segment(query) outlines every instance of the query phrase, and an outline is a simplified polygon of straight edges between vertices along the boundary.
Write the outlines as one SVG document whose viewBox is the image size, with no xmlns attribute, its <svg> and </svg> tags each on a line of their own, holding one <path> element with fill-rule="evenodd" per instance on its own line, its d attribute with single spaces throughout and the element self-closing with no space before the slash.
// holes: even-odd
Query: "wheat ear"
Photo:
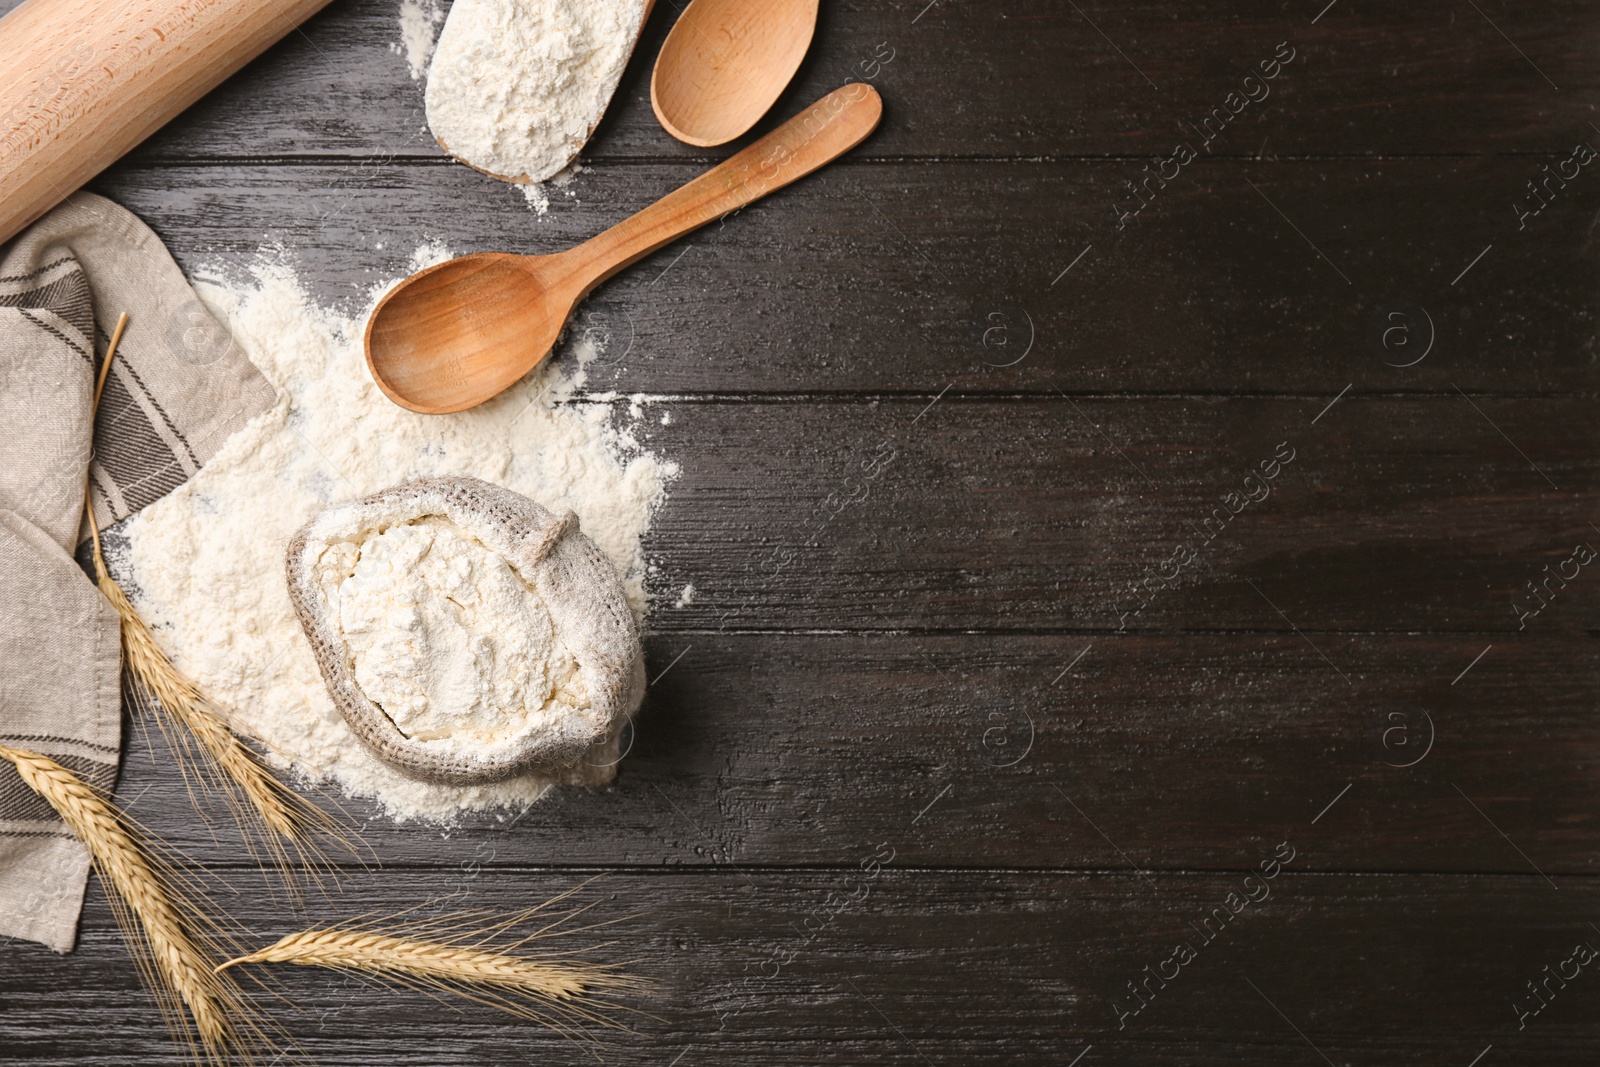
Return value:
<svg viewBox="0 0 1600 1067">
<path fill-rule="evenodd" d="M 176 668 L 157 645 L 152 634 L 118 584 L 105 571 L 103 561 L 97 549 L 95 561 L 98 587 L 115 608 L 120 618 L 124 658 L 133 677 L 155 701 L 161 711 L 185 729 L 198 743 L 203 751 L 239 790 L 247 803 L 270 832 L 297 843 L 307 838 L 317 817 L 304 810 L 310 807 L 267 767 L 259 756 L 236 736 L 193 681 Z M 185 746 L 173 745 L 175 752 Z"/>
<path fill-rule="evenodd" d="M 235 1019 L 242 1014 L 242 1002 L 236 987 L 211 967 L 208 958 L 183 918 L 183 907 L 160 866 L 145 856 L 121 813 L 84 781 L 52 759 L 36 753 L 0 746 L 0 756 L 14 764 L 22 782 L 50 804 L 88 849 L 105 884 L 131 950 L 177 1036 L 194 1052 L 194 1040 L 177 1007 L 178 1000 L 187 1007 L 206 1058 L 221 1060 L 227 1051 L 240 1045 Z"/>
<path fill-rule="evenodd" d="M 622 1027 L 579 998 L 642 988 L 643 984 L 606 966 L 562 958 L 540 959 L 513 954 L 528 938 L 502 945 L 489 944 L 493 936 L 524 914 L 483 929 L 470 929 L 473 914 L 417 924 L 417 929 L 466 928 L 459 936 L 444 940 L 424 939 L 359 928 L 313 929 L 287 935 L 274 944 L 217 966 L 218 973 L 244 964 L 283 963 L 339 970 L 431 992 L 451 993 L 542 1024 L 575 1040 L 583 1040 L 582 1026 L 587 1023 L 614 1028 Z"/>
<path fill-rule="evenodd" d="M 218 970 L 249 963 L 284 963 L 368 972 L 373 974 L 394 973 L 426 981 L 457 982 L 486 985 L 537 997 L 569 999 L 590 991 L 609 977 L 606 972 L 579 964 L 541 961 L 441 943 L 403 939 L 382 934 L 334 929 L 314 929 L 286 936 L 273 945 L 222 964 Z"/>
<path fill-rule="evenodd" d="M 267 767 L 258 754 L 242 742 L 192 679 L 179 670 L 157 644 L 152 633 L 117 582 L 109 576 L 89 487 L 86 481 L 85 505 L 92 541 L 97 586 L 118 613 L 124 659 L 137 687 L 153 698 L 159 709 L 157 719 L 188 782 L 193 754 L 185 739 L 167 727 L 169 719 L 195 740 L 224 780 L 219 782 L 241 825 L 254 816 L 266 829 L 268 846 L 280 870 L 290 866 L 281 843 L 286 840 L 310 852 L 310 839 L 316 831 L 338 836 L 330 818 L 292 790 Z M 95 386 L 94 405 L 97 410 L 128 316 L 123 313 L 112 336 Z M 239 805 L 234 789 L 243 798 L 244 806 Z"/>
</svg>

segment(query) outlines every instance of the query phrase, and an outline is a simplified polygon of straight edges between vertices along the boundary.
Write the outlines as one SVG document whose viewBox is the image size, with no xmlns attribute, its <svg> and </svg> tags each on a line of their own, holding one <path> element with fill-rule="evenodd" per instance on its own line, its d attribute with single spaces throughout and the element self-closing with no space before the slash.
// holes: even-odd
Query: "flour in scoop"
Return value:
<svg viewBox="0 0 1600 1067">
<path fill-rule="evenodd" d="M 197 475 L 125 523 L 126 549 L 112 563 L 166 652 L 281 762 L 352 795 L 374 798 L 396 816 L 449 822 L 460 810 L 523 806 L 550 787 L 536 776 L 465 788 L 417 782 L 377 760 L 355 737 L 329 694 L 289 596 L 285 574 L 286 549 L 298 529 L 321 510 L 420 476 L 469 475 L 504 486 L 556 511 L 575 511 L 581 528 L 616 566 L 636 619 L 645 608 L 641 540 L 677 467 L 643 448 L 613 422 L 626 410 L 575 396 L 594 345 L 582 341 L 485 405 L 452 415 L 418 415 L 394 405 L 372 384 L 360 344 L 366 308 L 351 317 L 315 305 L 288 268 L 267 264 L 244 285 L 196 285 L 279 394 L 278 404 L 231 437 Z M 353 588 L 346 629 L 357 631 L 368 685 L 406 707 L 408 728 L 419 731 L 488 731 L 493 713 L 548 697 L 546 711 L 582 696 L 568 686 L 562 650 L 548 642 L 545 618 L 491 562 L 436 529 L 397 534 L 374 548 L 372 564 Z M 481 686 L 462 667 L 480 652 L 491 614 L 514 615 L 526 632 L 514 654 L 526 658 L 527 674 L 491 650 Z M 456 618 L 408 618 L 411 603 L 432 599 L 428 585 L 445 591 L 463 606 Z M 432 671 L 420 695 L 405 688 L 406 657 Z M 385 559 L 397 570 L 414 558 L 423 564 L 414 586 L 378 566 Z M 448 257 L 442 246 L 420 251 L 414 270 Z M 397 614 L 378 626 L 385 609 Z"/>
<path fill-rule="evenodd" d="M 455 0 L 436 45 L 426 87 L 426 116 L 433 134 L 452 155 L 474 167 L 506 180 L 539 182 L 554 176 L 576 157 L 604 113 L 630 56 L 647 8 L 646 0 Z"/>
</svg>

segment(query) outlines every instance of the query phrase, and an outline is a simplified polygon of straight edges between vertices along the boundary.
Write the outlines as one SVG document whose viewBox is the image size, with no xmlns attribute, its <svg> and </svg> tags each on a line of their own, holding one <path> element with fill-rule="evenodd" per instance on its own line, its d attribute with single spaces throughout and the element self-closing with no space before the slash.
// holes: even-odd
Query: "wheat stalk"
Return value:
<svg viewBox="0 0 1600 1067">
<path fill-rule="evenodd" d="M 473 929 L 478 914 L 447 916 L 393 932 L 356 928 L 318 928 L 289 934 L 275 943 L 217 966 L 217 973 L 246 964 L 284 963 L 338 970 L 431 992 L 451 993 L 542 1024 L 576 1041 L 583 1038 L 582 1024 L 623 1028 L 579 998 L 643 988 L 643 984 L 606 966 L 567 959 L 539 959 L 514 954 L 516 949 L 545 931 L 502 945 L 491 944 L 494 935 L 533 912 L 526 912 L 483 929 Z M 452 928 L 464 931 L 444 940 L 408 936 L 412 933 Z"/>
<path fill-rule="evenodd" d="M 241 1046 L 237 1021 L 245 1012 L 236 986 L 211 967 L 201 943 L 182 914 L 192 909 L 176 894 L 160 864 L 146 857 L 121 813 L 86 783 L 57 762 L 37 753 L 0 746 L 0 756 L 11 762 L 24 783 L 51 805 L 89 850 L 97 870 L 110 889 L 109 896 L 132 953 L 173 1030 L 193 1052 L 202 1050 L 207 1059 L 221 1061 L 228 1050 Z M 177 1006 L 179 1001 L 189 1009 L 199 1041 L 198 1050 Z"/>
<path fill-rule="evenodd" d="M 273 945 L 222 964 L 217 971 L 248 963 L 286 963 L 365 972 L 373 974 L 393 973 L 425 981 L 452 982 L 486 985 L 531 996 L 568 1000 L 591 990 L 609 976 L 602 970 L 569 963 L 556 963 L 434 942 L 412 940 L 375 933 L 334 929 L 314 929 L 288 935 Z"/>
<path fill-rule="evenodd" d="M 315 832 L 339 836 L 330 817 L 290 789 L 234 731 L 197 684 L 173 664 L 118 583 L 109 574 L 87 479 L 84 502 L 93 545 L 93 560 L 97 586 L 118 613 L 124 660 L 134 681 L 135 702 L 147 708 L 151 696 L 158 709 L 156 717 L 187 783 L 198 777 L 199 766 L 187 739 L 192 738 L 219 774 L 207 776 L 223 791 L 242 829 L 253 819 L 266 829 L 265 841 L 278 868 L 286 872 L 291 867 L 283 842 L 292 842 L 305 858 L 322 859 L 310 843 Z M 97 410 L 116 351 L 129 317 L 123 313 L 111 338 L 93 393 Z"/>
</svg>

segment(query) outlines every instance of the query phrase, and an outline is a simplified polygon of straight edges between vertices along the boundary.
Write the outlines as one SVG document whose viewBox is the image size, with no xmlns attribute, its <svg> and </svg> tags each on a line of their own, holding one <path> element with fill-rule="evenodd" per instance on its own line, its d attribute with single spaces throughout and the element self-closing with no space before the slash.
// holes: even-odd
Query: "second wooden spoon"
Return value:
<svg viewBox="0 0 1600 1067">
<path fill-rule="evenodd" d="M 796 73 L 812 41 L 818 16 L 818 0 L 692 0 L 673 26 L 658 55 L 651 82 L 651 102 L 657 118 L 672 136 L 697 147 L 721 145 L 745 133 L 769 110 Z"/>
<path fill-rule="evenodd" d="M 365 330 L 366 361 L 379 388 L 398 405 L 423 413 L 452 413 L 480 404 L 512 385 L 548 355 L 577 304 L 605 279 L 681 236 L 806 175 L 855 147 L 874 130 L 882 114 L 881 99 L 872 87 L 857 82 L 835 91 L 728 160 L 605 232 L 565 252 L 540 257 L 485 252 L 456 258 L 414 274 L 389 291 L 376 305 Z"/>
</svg>

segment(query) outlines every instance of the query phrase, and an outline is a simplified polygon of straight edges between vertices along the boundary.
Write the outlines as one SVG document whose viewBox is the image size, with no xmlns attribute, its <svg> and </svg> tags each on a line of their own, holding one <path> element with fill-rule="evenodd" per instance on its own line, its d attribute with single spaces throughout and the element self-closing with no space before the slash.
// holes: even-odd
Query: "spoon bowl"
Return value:
<svg viewBox="0 0 1600 1067">
<path fill-rule="evenodd" d="M 669 32 L 654 67 L 651 84 L 652 108 L 663 127 L 676 138 L 694 146 L 718 146 L 744 134 L 770 109 L 793 78 L 811 44 L 818 15 L 818 0 L 692 0 Z"/>
<path fill-rule="evenodd" d="M 561 285 L 562 271 L 549 269 L 548 261 L 560 258 L 481 253 L 449 260 L 411 276 L 380 299 L 368 321 L 365 336 L 367 360 L 375 382 L 392 401 L 413 410 L 440 414 L 464 410 L 509 387 L 539 363 L 555 344 L 581 294 Z"/>
<path fill-rule="evenodd" d="M 605 279 L 681 236 L 765 196 L 830 162 L 867 138 L 881 118 L 882 102 L 873 87 L 858 83 L 838 89 L 721 164 L 596 237 L 563 252 L 538 257 L 482 252 L 437 264 L 407 278 L 380 299 L 368 321 L 364 341 L 367 365 L 379 389 L 400 406 L 429 415 L 457 412 L 486 401 L 516 382 L 548 355 L 577 304 Z"/>
</svg>

